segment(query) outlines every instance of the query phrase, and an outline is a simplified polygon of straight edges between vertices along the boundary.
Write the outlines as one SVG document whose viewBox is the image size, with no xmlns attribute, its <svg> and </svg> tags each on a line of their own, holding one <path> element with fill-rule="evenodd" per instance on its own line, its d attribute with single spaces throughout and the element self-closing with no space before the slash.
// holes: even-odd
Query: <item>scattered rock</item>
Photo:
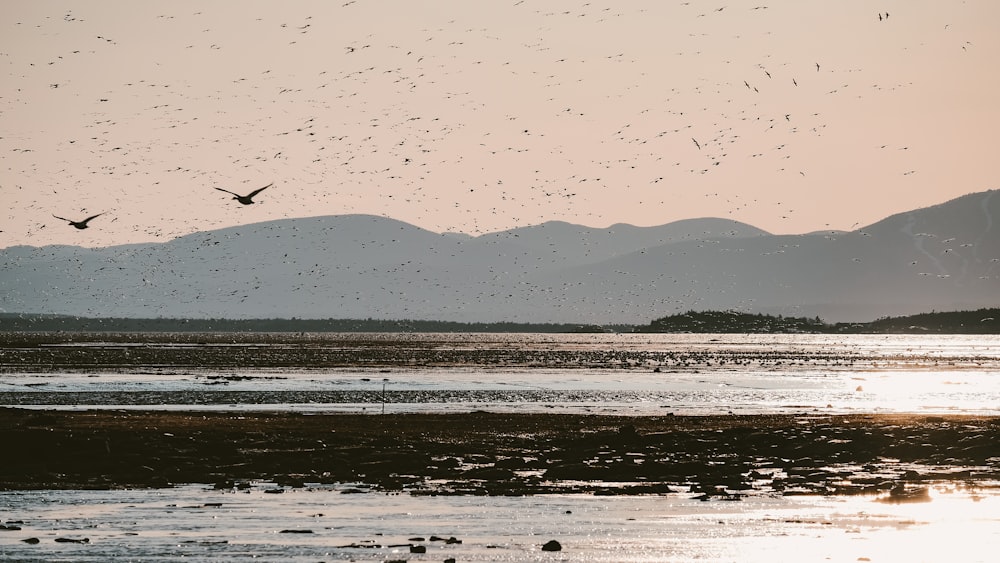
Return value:
<svg viewBox="0 0 1000 563">
<path fill-rule="evenodd" d="M 911 489 L 907 489 L 904 484 L 899 484 L 891 489 L 888 496 L 877 499 L 878 502 L 893 504 L 914 503 L 932 502 L 928 487 L 919 487 Z"/>
<path fill-rule="evenodd" d="M 345 549 L 348 548 L 379 549 L 384 547 L 380 544 L 375 543 L 367 539 L 365 543 L 355 543 L 338 546 L 337 547 Z"/>
<path fill-rule="evenodd" d="M 562 550 L 562 546 L 558 541 L 554 540 L 550 540 L 543 545 L 541 549 L 544 551 L 554 552 Z"/>
<path fill-rule="evenodd" d="M 21 540 L 21 541 L 32 545 L 40 543 L 39 539 L 35 537 L 32 537 Z"/>
<path fill-rule="evenodd" d="M 410 553 L 421 554 L 426 553 L 427 549 L 426 546 L 420 545 L 410 545 L 409 548 Z"/>
<path fill-rule="evenodd" d="M 89 538 L 64 538 L 60 537 L 55 539 L 55 542 L 60 543 L 68 543 L 85 544 L 90 542 Z"/>
</svg>

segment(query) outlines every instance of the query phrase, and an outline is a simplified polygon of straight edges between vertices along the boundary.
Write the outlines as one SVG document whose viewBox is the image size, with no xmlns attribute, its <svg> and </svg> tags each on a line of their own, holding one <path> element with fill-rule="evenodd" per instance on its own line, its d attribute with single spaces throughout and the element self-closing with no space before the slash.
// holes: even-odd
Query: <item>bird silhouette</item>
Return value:
<svg viewBox="0 0 1000 563">
<path fill-rule="evenodd" d="M 244 205 L 248 205 L 253 204 L 252 198 L 265 189 L 272 186 L 273 182 L 267 185 L 252 192 L 247 195 L 240 195 L 234 192 L 220 188 L 214 188 L 216 189 L 233 195 L 235 200 Z"/>
<path fill-rule="evenodd" d="M 95 218 L 103 214 L 104 213 L 100 213 L 89 217 L 81 221 L 75 221 L 65 218 L 53 215 L 53 217 L 61 220 L 66 221 L 72 226 L 80 230 L 88 228 L 88 223 Z"/>
</svg>

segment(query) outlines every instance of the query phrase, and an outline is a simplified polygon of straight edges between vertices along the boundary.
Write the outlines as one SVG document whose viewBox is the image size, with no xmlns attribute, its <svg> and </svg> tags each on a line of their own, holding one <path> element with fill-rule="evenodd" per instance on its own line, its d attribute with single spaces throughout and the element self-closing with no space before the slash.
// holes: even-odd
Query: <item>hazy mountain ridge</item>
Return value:
<svg viewBox="0 0 1000 563">
<path fill-rule="evenodd" d="M 655 318 L 688 310 L 733 310 L 821 317 L 829 321 L 865 321 L 883 316 L 995 306 L 1000 288 L 1000 198 L 990 191 L 968 195 L 933 207 L 900 213 L 853 232 L 822 232 L 803 235 L 772 235 L 743 223 L 715 218 L 685 220 L 657 227 L 614 226 L 602 229 L 557 222 L 471 237 L 439 234 L 386 217 L 350 215 L 278 220 L 191 234 L 160 244 L 136 244 L 94 249 L 66 246 L 4 248 L 0 277 L 0 306 L 5 312 L 52 313 L 87 316 L 231 318 L 357 318 L 449 320 L 463 322 L 515 322 L 607 324 L 646 323 Z"/>
</svg>

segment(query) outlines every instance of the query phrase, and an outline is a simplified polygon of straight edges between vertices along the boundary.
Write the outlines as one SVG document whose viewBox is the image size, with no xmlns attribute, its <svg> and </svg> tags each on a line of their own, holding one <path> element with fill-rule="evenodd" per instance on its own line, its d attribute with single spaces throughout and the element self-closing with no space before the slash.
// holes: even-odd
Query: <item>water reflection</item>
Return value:
<svg viewBox="0 0 1000 563">
<path fill-rule="evenodd" d="M 582 495 L 553 495 L 526 497 L 414 497 L 366 492 L 347 486 L 319 489 L 289 489 L 273 495 L 274 484 L 261 483 L 247 491 L 217 491 L 197 484 L 165 490 L 1 492 L 0 501 L 7 522 L 15 521 L 20 529 L 0 534 L 0 555 L 9 560 L 25 559 L 105 561 L 118 557 L 147 561 L 189 560 L 204 561 L 234 558 L 293 561 L 382 561 L 394 558 L 439 561 L 450 557 L 460 561 L 537 561 L 547 558 L 598 561 L 840 561 L 992 561 L 989 545 L 1000 545 L 1000 498 L 996 484 L 972 491 L 956 485 L 932 485 L 928 502 L 884 504 L 870 496 L 804 497 L 750 496 L 739 502 L 699 502 L 684 494 L 638 497 L 598 497 Z M 561 542 L 563 553 L 547 555 L 539 547 L 551 538 Z M 425 546 L 427 555 L 413 557 L 409 545 Z M 56 538 L 88 539 L 86 543 L 56 543 Z M 22 541 L 37 537 L 37 545 Z"/>
<path fill-rule="evenodd" d="M 361 412 L 385 413 L 490 410 L 616 414 L 822 412 L 1000 413 L 1000 341 L 990 337 L 780 335 L 363 335 L 272 335 L 186 336 L 175 341 L 104 336 L 53 342 L 36 348 L 4 349 L 1 404 L 46 407 Z M 390 559 L 484 561 L 535 561 L 543 558 L 582 561 L 892 561 L 993 560 L 980 546 L 1000 545 L 1000 484 L 987 482 L 973 490 L 955 481 L 927 484 L 926 494 L 884 503 L 872 496 L 749 496 L 740 501 L 697 501 L 686 491 L 654 496 L 415 497 L 368 492 L 361 486 L 275 490 L 274 484 L 260 483 L 245 491 L 217 491 L 198 484 L 159 490 L 0 492 L 0 559 L 103 561 L 116 557 L 148 561 L 247 559 L 298 561 L 383 561 Z M 539 547 L 554 538 L 566 548 L 560 554 L 544 554 Z M 73 356 L 79 364 L 37 361 L 52 351 L 55 359 Z M 410 555 L 409 544 L 425 545 L 427 555 Z M 431 536 L 460 538 L 461 544 L 430 541 Z M 336 364 L 342 357 L 358 360 L 349 365 Z"/>
<path fill-rule="evenodd" d="M 901 412 L 987 414 L 1000 412 L 1000 341 L 988 336 L 834 335 L 771 335 L 331 334 L 249 335 L 206 335 L 149 335 L 66 337 L 40 346 L 6 349 L 0 366 L 6 373 L 0 404 L 28 406 L 235 409 L 282 409 L 321 412 L 381 412 L 384 398 L 386 412 L 449 412 L 483 409 L 524 412 L 593 412 L 641 415 L 794 412 L 819 411 L 828 413 Z M 383 393 L 385 379 L 393 382 Z"/>
</svg>

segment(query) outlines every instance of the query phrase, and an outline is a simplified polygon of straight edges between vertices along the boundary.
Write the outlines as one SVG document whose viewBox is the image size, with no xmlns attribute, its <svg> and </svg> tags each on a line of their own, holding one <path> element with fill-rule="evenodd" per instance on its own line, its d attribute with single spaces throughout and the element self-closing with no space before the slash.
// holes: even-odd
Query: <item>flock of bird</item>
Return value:
<svg viewBox="0 0 1000 563">
<path fill-rule="evenodd" d="M 0 188 L 25 220 L 26 244 L 69 238 L 91 245 L 173 241 L 147 256 L 126 249 L 91 266 L 47 248 L 67 279 L 134 280 L 132 284 L 202 312 L 209 301 L 263 299 L 276 281 L 256 262 L 234 278 L 226 260 L 248 258 L 242 248 L 278 248 L 271 264 L 289 293 L 308 294 L 329 306 L 379 307 L 382 297 L 406 303 L 410 312 L 438 311 L 449 316 L 497 299 L 557 301 L 571 309 L 647 309 L 646 295 L 675 291 L 666 306 L 682 308 L 740 290 L 734 277 L 710 280 L 662 266 L 692 259 L 676 246 L 659 252 L 643 246 L 644 257 L 611 273 L 599 286 L 606 296 L 625 284 L 613 303 L 588 294 L 587 280 L 569 276 L 550 287 L 534 279 L 551 269 L 595 259 L 595 242 L 554 236 L 524 251 L 524 230 L 487 245 L 490 236 L 540 222 L 662 224 L 672 221 L 683 199 L 709 215 L 734 220 L 730 229 L 744 230 L 761 209 L 782 227 L 799 220 L 801 203 L 824 208 L 835 175 L 874 184 L 889 177 L 898 191 L 922 180 L 925 137 L 912 138 L 877 111 L 921 99 L 916 66 L 933 50 L 950 49 L 952 59 L 979 56 L 951 45 L 970 16 L 927 36 L 921 47 L 912 33 L 917 9 L 850 7 L 829 15 L 851 26 L 857 40 L 844 45 L 801 35 L 799 27 L 818 26 L 825 12 L 789 0 L 771 6 L 708 8 L 693 3 L 602 6 L 582 1 L 552 5 L 510 0 L 511 4 L 467 5 L 446 16 L 417 10 L 395 17 L 375 17 L 371 5 L 296 4 L 283 11 L 261 5 L 236 11 L 219 3 L 198 8 L 140 5 L 119 20 L 83 4 L 45 19 L 25 17 L 0 29 L 49 38 L 34 54 L 5 55 L 9 80 L 0 101 L 3 122 L 32 111 L 40 124 L 5 129 L 0 154 L 10 178 Z M 331 214 L 369 214 L 406 221 L 399 228 L 316 231 L 274 220 Z M 827 224 L 830 246 L 846 248 L 843 268 L 868 268 L 881 233 L 862 238 Z M 724 252 L 785 264 L 804 251 L 799 240 L 769 239 L 751 246 L 729 245 Z M 929 238 L 911 271 L 944 276 L 934 262 L 974 251 L 939 247 Z M 456 293 L 474 248 L 484 251 L 471 293 Z M 242 213 L 220 213 L 202 197 L 218 190 Z M 193 264 L 223 290 L 191 291 Z M 296 197 L 266 197 L 275 192 L 273 178 Z M 43 230 L 51 215 L 71 228 Z M 869 170 L 851 159 L 860 154 L 876 160 Z M 708 233 L 696 244 L 723 251 Z M 221 229 L 248 219 L 267 223 Z M 441 262 L 451 275 L 432 277 Z M 43 298 L 64 299 L 64 293 L 53 289 Z M 439 236 L 424 237 L 415 224 Z M 124 300 L 109 293 L 103 302 Z"/>
<path fill-rule="evenodd" d="M 816 156 L 849 128 L 838 105 L 884 104 L 890 93 L 913 88 L 901 70 L 876 75 L 880 52 L 862 60 L 823 46 L 808 54 L 768 51 L 768 41 L 784 32 L 790 4 L 702 10 L 696 4 L 602 7 L 583 2 L 556 7 L 519 2 L 496 10 L 496 24 L 477 12 L 494 13 L 494 8 L 456 12 L 452 19 L 423 14 L 409 26 L 349 29 L 361 5 L 328 6 L 309 14 L 300 7 L 278 16 L 253 9 L 227 19 L 178 9 L 130 23 L 135 29 L 98 24 L 91 10 L 80 7 L 47 21 L 23 21 L 55 39 L 12 79 L 48 85 L 38 97 L 54 105 L 92 98 L 91 109 L 19 148 L 8 136 L 14 173 L 70 190 L 97 183 L 135 219 L 136 238 L 153 239 L 192 232 L 231 221 L 205 212 L 171 221 L 139 215 L 150 210 L 164 213 L 192 197 L 189 190 L 169 204 L 157 203 L 169 187 L 234 184 L 238 177 L 279 177 L 303 196 L 283 199 L 278 210 L 285 218 L 333 209 L 393 216 L 440 231 L 492 232 L 495 225 L 516 226 L 553 218 L 595 224 L 598 213 L 618 206 L 672 218 L 676 201 L 701 192 L 706 201 L 696 207 L 741 220 L 766 206 L 770 215 L 793 221 L 802 197 L 837 166 L 816 167 Z M 882 167 L 915 177 L 917 157 L 894 135 L 871 140 L 886 147 Z M 896 27 L 907 24 L 907 13 L 882 9 L 861 17 L 876 19 L 890 50 Z M 797 199 L 762 198 L 739 184 L 780 184 Z M 99 77 L 83 82 L 69 67 L 104 60 Z M 94 195 L 79 215 L 110 207 Z"/>
</svg>

